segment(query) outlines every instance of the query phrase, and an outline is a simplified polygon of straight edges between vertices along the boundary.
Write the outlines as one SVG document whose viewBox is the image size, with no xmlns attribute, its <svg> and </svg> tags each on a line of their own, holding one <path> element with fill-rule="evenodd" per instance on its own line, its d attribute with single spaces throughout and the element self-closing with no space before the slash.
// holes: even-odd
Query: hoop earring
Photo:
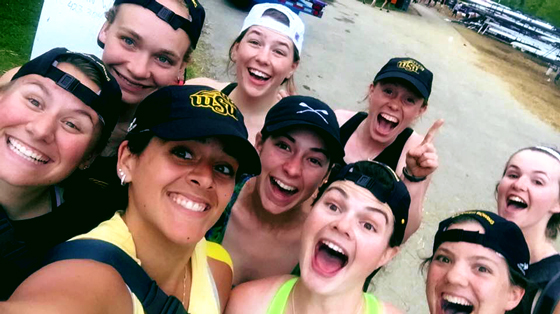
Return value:
<svg viewBox="0 0 560 314">
<path fill-rule="evenodd" d="M 119 168 L 118 171 L 119 175 L 121 179 L 121 186 L 124 186 L 126 184 L 125 179 L 126 179 L 126 175 L 123 170 Z"/>
</svg>

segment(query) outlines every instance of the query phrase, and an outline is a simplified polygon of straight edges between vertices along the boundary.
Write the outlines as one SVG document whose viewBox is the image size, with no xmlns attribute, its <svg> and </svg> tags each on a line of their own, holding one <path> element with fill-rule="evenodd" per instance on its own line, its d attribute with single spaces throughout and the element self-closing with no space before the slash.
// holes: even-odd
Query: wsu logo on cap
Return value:
<svg viewBox="0 0 560 314">
<path fill-rule="evenodd" d="M 224 94 L 219 91 L 215 90 L 202 90 L 195 93 L 190 96 L 192 106 L 197 107 L 209 108 L 214 112 L 223 116 L 228 116 L 238 120 L 237 115 L 238 109 L 232 101 Z"/>
<path fill-rule="evenodd" d="M 424 71 L 425 69 L 421 64 L 414 60 L 410 59 L 406 60 L 402 60 L 397 63 L 397 67 L 401 68 L 409 72 L 413 72 L 419 75 L 419 71 Z"/>
</svg>

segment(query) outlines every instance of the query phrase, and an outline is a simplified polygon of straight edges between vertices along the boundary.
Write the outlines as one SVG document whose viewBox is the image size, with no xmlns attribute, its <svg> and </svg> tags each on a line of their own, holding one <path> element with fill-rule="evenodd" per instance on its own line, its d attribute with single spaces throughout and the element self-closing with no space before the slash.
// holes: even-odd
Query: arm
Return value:
<svg viewBox="0 0 560 314">
<path fill-rule="evenodd" d="M 337 118 L 337 120 L 339 124 L 339 126 L 341 126 L 352 117 L 356 114 L 356 112 L 348 110 L 340 109 L 334 111 Z"/>
<path fill-rule="evenodd" d="M 218 81 L 208 78 L 193 78 L 195 79 L 191 79 L 184 82 L 184 85 L 199 85 L 208 86 L 213 88 L 217 90 L 221 90 L 229 84 L 229 83 L 218 82 Z"/>
<path fill-rule="evenodd" d="M 132 313 L 132 303 L 131 294 L 120 276 L 112 267 L 97 262 L 86 260 L 67 260 L 51 264 L 41 269 L 32 275 L 21 284 L 8 301 L 0 303 L 0 313 L 10 314 L 45 313 Z"/>
<path fill-rule="evenodd" d="M 244 283 L 238 286 L 233 289 L 226 309 L 225 314 L 247 314 L 245 313 L 264 314 L 267 312 L 269 305 L 280 286 L 286 281 L 293 277 L 288 275 L 272 277 Z"/>
<path fill-rule="evenodd" d="M 220 301 L 221 311 L 224 312 L 227 303 L 230 295 L 233 279 L 233 274 L 232 270 L 229 265 L 221 261 L 208 257 L 208 263 L 214 279 L 218 293 Z"/>
<path fill-rule="evenodd" d="M 382 303 L 383 307 L 383 313 L 386 314 L 403 314 L 403 312 L 399 309 L 393 305 L 389 303 L 384 302 Z"/>
</svg>

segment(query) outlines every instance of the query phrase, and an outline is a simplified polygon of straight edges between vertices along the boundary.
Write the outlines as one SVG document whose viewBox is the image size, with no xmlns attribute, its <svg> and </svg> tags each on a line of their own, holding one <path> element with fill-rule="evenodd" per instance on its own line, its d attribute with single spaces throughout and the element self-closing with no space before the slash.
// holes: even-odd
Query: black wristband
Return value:
<svg viewBox="0 0 560 314">
<path fill-rule="evenodd" d="M 404 176 L 408 181 L 413 182 L 420 182 L 425 180 L 426 178 L 426 176 L 422 177 L 417 177 L 409 173 L 409 172 L 406 166 L 404 167 L 402 172 Z"/>
</svg>

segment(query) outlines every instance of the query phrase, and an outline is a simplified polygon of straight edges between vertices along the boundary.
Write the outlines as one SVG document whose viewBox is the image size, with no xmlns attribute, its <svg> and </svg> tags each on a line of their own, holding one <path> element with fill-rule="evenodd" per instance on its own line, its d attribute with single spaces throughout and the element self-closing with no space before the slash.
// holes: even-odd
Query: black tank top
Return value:
<svg viewBox="0 0 560 314">
<path fill-rule="evenodd" d="M 374 160 L 385 164 L 395 171 L 404 147 L 409 138 L 413 132 L 412 128 L 407 128 L 401 132 L 394 141 L 379 154 Z M 340 128 L 341 141 L 344 146 L 360 124 L 367 118 L 368 114 L 365 112 L 358 112 L 344 124 Z"/>
<path fill-rule="evenodd" d="M 232 91 L 236 88 L 238 84 L 235 82 L 233 82 L 229 84 L 221 90 L 222 93 L 229 96 Z"/>
</svg>

